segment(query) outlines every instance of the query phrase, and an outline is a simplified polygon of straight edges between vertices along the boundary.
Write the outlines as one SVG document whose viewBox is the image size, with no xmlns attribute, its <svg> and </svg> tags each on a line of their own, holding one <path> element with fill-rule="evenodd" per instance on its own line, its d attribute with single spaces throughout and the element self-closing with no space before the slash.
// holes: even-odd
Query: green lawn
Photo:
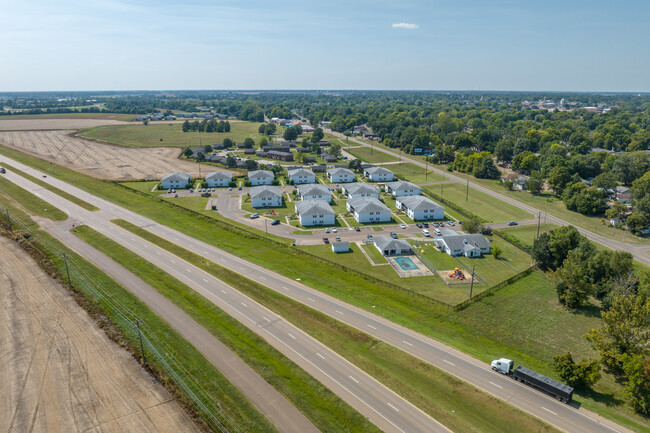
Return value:
<svg viewBox="0 0 650 433">
<path fill-rule="evenodd" d="M 322 431 L 379 431 L 373 425 L 319 382 L 257 335 L 198 293 L 151 263 L 87 226 L 82 226 L 74 229 L 76 235 L 116 261 L 154 288 L 189 315 L 234 352 L 301 411 Z M 201 263 L 201 257 L 195 254 L 191 263 Z"/>
<path fill-rule="evenodd" d="M 382 255 L 373 244 L 364 244 L 366 245 L 361 245 L 361 247 L 370 257 L 372 261 L 376 264 L 383 264 L 387 263 L 386 257 Z"/>
<path fill-rule="evenodd" d="M 410 163 L 401 163 L 397 164 L 393 164 L 387 165 L 384 167 L 390 170 L 401 179 L 404 179 L 415 184 L 420 184 L 432 182 L 437 182 L 447 180 L 448 178 L 433 172 L 429 169 L 426 175 L 425 172 L 425 168 L 420 167 Z"/>
<path fill-rule="evenodd" d="M 533 218 L 533 215 L 523 210 L 494 198 L 473 188 L 469 188 L 468 200 L 466 202 L 466 186 L 458 183 L 452 183 L 448 184 L 443 184 L 443 192 L 442 197 L 446 200 L 478 216 L 487 222 L 497 223 L 498 222 L 505 222 L 513 220 L 523 220 Z M 439 195 L 438 187 L 432 191 Z"/>
<path fill-rule="evenodd" d="M 530 248 L 532 248 L 535 237 L 537 236 L 538 230 L 537 224 L 532 225 L 508 227 L 500 230 L 501 231 L 518 239 L 522 244 Z M 539 229 L 539 234 L 546 233 L 554 229 L 560 227 L 556 225 L 548 223 L 541 223 Z"/>
<path fill-rule="evenodd" d="M 527 353 L 528 349 L 507 340 L 491 338 L 491 334 L 505 328 L 498 319 L 493 318 L 490 326 L 496 329 L 489 333 L 485 333 L 485 325 L 458 324 L 455 320 L 457 314 L 435 304 L 417 300 L 407 293 L 377 284 L 354 273 L 341 270 L 327 262 L 317 262 L 300 254 L 287 254 L 288 250 L 278 245 L 290 243 L 285 239 L 271 237 L 279 243 L 273 244 L 251 240 L 251 233 L 264 234 L 260 231 L 232 222 L 222 222 L 218 213 L 203 211 L 198 215 L 171 205 L 154 197 L 142 195 L 110 182 L 100 181 L 0 145 L 0 153 L 37 168 L 49 174 L 114 203 L 128 208 L 140 214 L 258 264 L 280 273 L 291 279 L 300 278 L 303 283 L 333 296 L 451 345 L 488 363 L 496 355 L 520 359 L 531 369 L 547 371 L 553 367 L 546 359 L 556 354 L 573 349 L 560 340 L 554 350 L 541 360 Z M 632 413 L 623 402 L 612 402 L 603 397 L 601 402 L 592 404 L 579 398 L 584 405 L 637 431 L 647 430 L 642 419 Z M 344 265 L 354 269 L 356 264 L 343 255 L 344 259 L 328 257 L 330 261 L 345 260 Z M 372 277 L 383 278 L 374 270 L 386 267 L 379 266 L 368 272 Z M 525 290 L 529 275 L 517 284 Z M 408 284 L 417 284 L 417 278 L 407 278 Z M 525 312 L 527 305 L 519 303 L 518 308 Z"/>
<path fill-rule="evenodd" d="M 216 133 L 183 132 L 181 123 L 151 123 L 147 125 L 136 123 L 129 125 L 116 125 L 102 126 L 90 129 L 79 135 L 83 137 L 131 147 L 183 147 L 187 146 L 196 147 L 209 144 L 220 143 L 227 137 L 236 142 L 243 142 L 245 138 L 252 137 L 257 145 L 264 135 L 258 133 L 259 122 L 246 122 L 230 121 L 231 132 Z"/>
<path fill-rule="evenodd" d="M 368 335 L 252 281 L 230 270 L 202 260 L 195 254 L 133 225 L 119 221 L 120 225 L 164 248 L 192 263 L 199 263 L 202 268 L 266 306 L 333 350 L 454 431 L 473 432 L 483 432 L 556 431 L 543 423 L 482 392 L 442 371 L 389 345 L 384 344 Z"/>
<path fill-rule="evenodd" d="M 120 184 L 128 187 L 135 190 L 149 194 L 156 195 L 163 195 L 167 194 L 167 190 L 162 190 L 156 189 L 152 191 L 153 188 L 159 185 L 159 182 L 155 181 L 139 181 L 137 182 L 121 182 Z"/>
<path fill-rule="evenodd" d="M 33 194 L 27 191 L 10 181 L 0 176 L 0 193 L 8 198 L 9 197 L 20 197 L 19 205 L 26 211 L 33 215 L 42 217 L 57 221 L 62 221 L 68 218 L 67 214 Z M 3 214 L 7 211 L 1 208 L 0 210 Z"/>
<path fill-rule="evenodd" d="M 354 147 L 349 149 L 343 145 L 343 150 L 351 154 L 357 158 L 363 161 L 371 163 L 378 163 L 399 161 L 399 158 L 390 155 L 380 151 L 376 150 L 371 151 L 371 149 L 367 147 Z"/>
</svg>

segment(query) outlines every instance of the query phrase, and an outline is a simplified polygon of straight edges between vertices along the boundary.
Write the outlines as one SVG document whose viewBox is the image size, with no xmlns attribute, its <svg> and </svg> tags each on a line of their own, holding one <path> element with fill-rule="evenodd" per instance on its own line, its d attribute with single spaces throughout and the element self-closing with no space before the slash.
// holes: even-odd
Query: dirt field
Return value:
<svg viewBox="0 0 650 433">
<path fill-rule="evenodd" d="M 106 119 L 74 118 L 63 119 L 41 118 L 34 118 L 32 119 L 0 119 L 0 131 L 14 131 L 37 130 L 59 130 L 82 129 L 106 125 L 115 125 L 130 124 L 128 122 Z"/>
<path fill-rule="evenodd" d="M 8 131 L 0 132 L 0 143 L 32 155 L 52 162 L 99 179 L 120 180 L 158 179 L 165 175 L 174 172 L 181 172 L 188 173 L 195 177 L 199 176 L 199 164 L 178 159 L 179 149 L 175 148 L 128 148 L 93 141 L 70 136 L 74 131 L 70 130 L 56 130 L 54 131 Z M 212 170 L 210 166 L 203 166 L 202 171 L 203 175 Z"/>
<path fill-rule="evenodd" d="M 196 432 L 197 428 L 163 387 L 153 383 L 150 377 L 129 354 L 110 341 L 62 287 L 41 271 L 31 258 L 10 240 L 0 237 L 0 353 L 2 368 L 0 376 L 0 432 L 135 432 Z"/>
</svg>

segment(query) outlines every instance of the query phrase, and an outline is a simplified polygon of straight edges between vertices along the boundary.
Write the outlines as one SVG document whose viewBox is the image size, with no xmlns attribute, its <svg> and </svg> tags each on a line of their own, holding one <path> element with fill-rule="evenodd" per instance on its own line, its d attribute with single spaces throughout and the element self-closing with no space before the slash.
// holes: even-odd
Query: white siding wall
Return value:
<svg viewBox="0 0 650 433">
<path fill-rule="evenodd" d="M 296 184 L 316 183 L 315 182 L 315 175 L 311 175 L 307 176 L 292 176 L 291 179 Z"/>
<path fill-rule="evenodd" d="M 378 222 L 385 222 L 390 221 L 390 211 L 376 212 L 367 212 L 359 213 L 355 210 L 354 215 L 356 220 L 361 223 Z"/>
<path fill-rule="evenodd" d="M 264 198 L 266 199 L 258 198 L 253 198 L 252 201 L 252 207 L 254 208 L 271 207 L 278 207 L 282 205 L 282 201 L 281 197 L 273 197 L 271 198 Z"/>
<path fill-rule="evenodd" d="M 303 226 L 311 226 L 320 225 L 333 226 L 335 223 L 335 215 L 331 214 L 317 214 L 310 213 L 306 214 L 300 214 L 299 216 L 300 224 Z"/>
<path fill-rule="evenodd" d="M 208 187 L 225 187 L 229 185 L 230 180 L 226 179 L 209 179 L 207 182 Z"/>
<path fill-rule="evenodd" d="M 254 179 L 250 179 L 251 183 L 252 186 L 265 185 L 271 185 L 273 180 L 272 178 L 252 178 Z"/>
</svg>

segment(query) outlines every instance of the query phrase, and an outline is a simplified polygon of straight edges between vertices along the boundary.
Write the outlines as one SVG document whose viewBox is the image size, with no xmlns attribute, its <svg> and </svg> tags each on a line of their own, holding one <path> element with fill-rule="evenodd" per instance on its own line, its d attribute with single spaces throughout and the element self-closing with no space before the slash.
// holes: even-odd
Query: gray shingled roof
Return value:
<svg viewBox="0 0 650 433">
<path fill-rule="evenodd" d="M 406 241 L 392 238 L 387 236 L 377 236 L 374 240 L 375 243 L 382 251 L 387 250 L 411 250 L 412 248 L 410 244 Z"/>
<path fill-rule="evenodd" d="M 298 214 L 317 214 L 315 213 L 326 215 L 335 215 L 334 211 L 328 204 L 321 200 L 308 200 L 302 201 L 295 202 L 295 212 Z"/>
<path fill-rule="evenodd" d="M 390 212 L 389 208 L 379 200 L 377 198 L 367 197 L 361 198 L 353 198 L 348 200 L 348 202 L 353 209 L 358 213 L 365 212 L 381 212 L 386 211 Z"/>
<path fill-rule="evenodd" d="M 206 180 L 213 179 L 217 180 L 218 179 L 228 179 L 228 180 L 232 179 L 232 173 L 228 172 L 220 171 L 216 171 L 210 173 L 206 175 Z"/>
<path fill-rule="evenodd" d="M 350 170 L 346 168 L 331 168 L 333 169 L 328 169 L 327 172 L 328 174 L 333 176 L 336 175 L 341 175 L 354 176 L 354 173 Z"/>
<path fill-rule="evenodd" d="M 338 248 L 338 247 L 342 248 L 349 249 L 349 241 L 332 241 L 331 244 L 333 247 Z"/>
<path fill-rule="evenodd" d="M 167 175 L 162 178 L 161 181 L 169 181 L 190 182 L 191 178 L 192 177 L 188 174 L 182 173 L 174 173 Z"/>
<path fill-rule="evenodd" d="M 469 245 L 477 247 L 481 249 L 486 249 L 490 248 L 490 241 L 480 234 L 459 234 L 455 235 L 446 235 L 440 236 L 451 250 L 460 250 L 465 249 L 466 245 Z"/>
<path fill-rule="evenodd" d="M 250 194 L 251 198 L 261 198 L 265 197 L 268 198 L 281 197 L 281 192 L 279 186 L 264 185 L 259 186 L 251 187 Z"/>
<path fill-rule="evenodd" d="M 249 179 L 258 178 L 274 178 L 274 176 L 273 172 L 265 170 L 256 170 L 248 173 L 248 177 Z"/>
<path fill-rule="evenodd" d="M 305 184 L 297 186 L 297 188 L 301 196 L 304 195 L 330 195 L 330 192 L 327 187 L 321 184 Z"/>
<path fill-rule="evenodd" d="M 298 175 L 296 176 L 312 176 L 315 174 L 310 170 L 309 170 L 302 168 L 297 168 L 299 169 L 288 170 L 288 175 L 291 177 Z"/>
<path fill-rule="evenodd" d="M 414 184 L 410 182 L 406 181 L 395 181 L 397 182 L 392 182 L 385 184 L 392 190 L 403 190 L 416 189 L 421 191 L 421 188 Z"/>
<path fill-rule="evenodd" d="M 346 185 L 343 187 L 347 193 L 356 194 L 358 193 L 363 194 L 368 194 L 372 193 L 377 194 L 378 192 L 374 187 L 366 183 L 360 182 L 356 182 L 358 183 L 353 183 Z"/>
<path fill-rule="evenodd" d="M 394 174 L 393 172 L 383 167 L 370 167 L 365 169 L 365 173 L 366 172 L 371 175 L 378 174 Z"/>
<path fill-rule="evenodd" d="M 408 208 L 414 210 L 437 209 L 444 209 L 442 206 L 425 196 L 418 195 L 418 196 L 397 197 L 399 201 Z"/>
</svg>

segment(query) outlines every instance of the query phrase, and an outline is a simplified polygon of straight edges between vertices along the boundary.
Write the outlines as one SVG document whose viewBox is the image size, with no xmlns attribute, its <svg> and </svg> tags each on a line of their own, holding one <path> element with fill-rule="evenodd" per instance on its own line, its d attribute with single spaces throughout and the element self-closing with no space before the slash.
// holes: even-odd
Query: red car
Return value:
<svg viewBox="0 0 650 433">
<path fill-rule="evenodd" d="M 327 237 L 323 237 L 323 241 L 325 244 L 329 244 L 329 239 Z"/>
</svg>

